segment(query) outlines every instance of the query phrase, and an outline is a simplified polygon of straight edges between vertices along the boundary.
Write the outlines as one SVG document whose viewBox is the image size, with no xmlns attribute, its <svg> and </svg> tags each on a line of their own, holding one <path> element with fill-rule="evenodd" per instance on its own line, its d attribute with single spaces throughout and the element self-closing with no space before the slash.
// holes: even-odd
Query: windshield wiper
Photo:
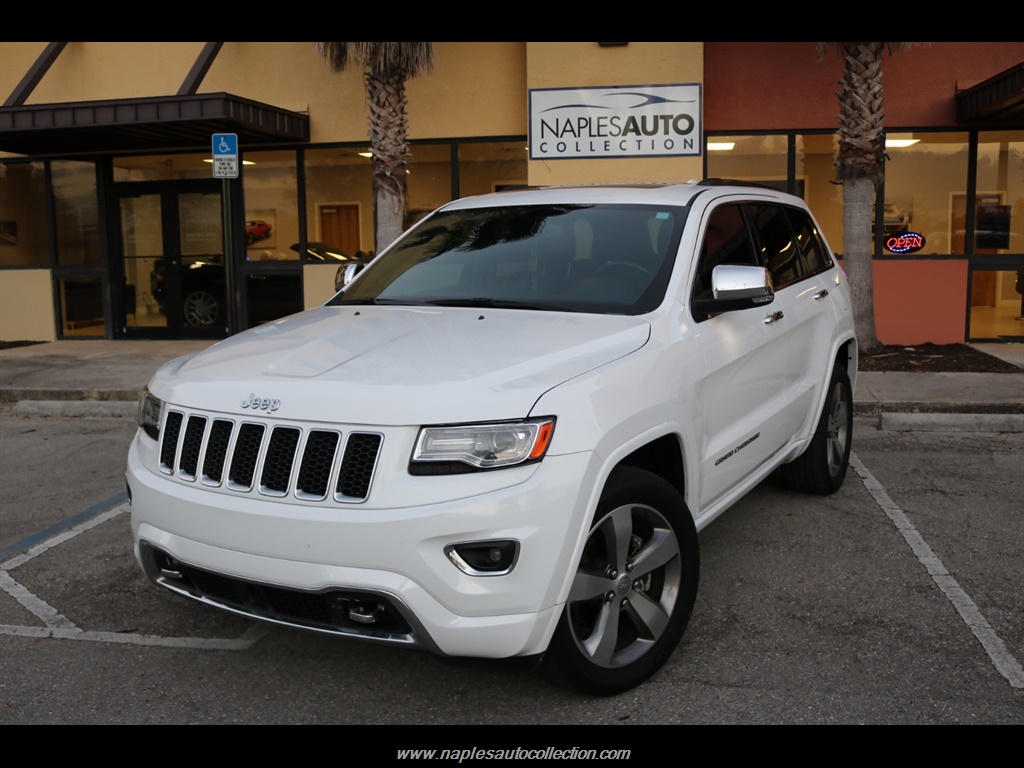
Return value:
<svg viewBox="0 0 1024 768">
<path fill-rule="evenodd" d="M 431 300 L 423 303 L 433 305 L 450 307 L 499 308 L 536 310 L 547 311 L 564 311 L 565 307 L 559 305 L 538 303 L 509 299 L 499 299 L 482 297 L 474 298 L 458 298 Z"/>
<path fill-rule="evenodd" d="M 432 304 L 433 302 L 424 301 L 412 299 L 372 297 L 347 299 L 342 296 L 330 303 L 335 306 L 346 305 L 389 305 L 400 306 L 404 305 L 415 306 L 423 306 Z"/>
</svg>

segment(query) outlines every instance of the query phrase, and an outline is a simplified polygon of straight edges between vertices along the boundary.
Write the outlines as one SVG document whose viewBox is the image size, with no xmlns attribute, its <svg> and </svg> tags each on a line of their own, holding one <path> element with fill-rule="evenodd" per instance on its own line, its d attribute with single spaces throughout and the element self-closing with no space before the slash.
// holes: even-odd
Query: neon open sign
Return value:
<svg viewBox="0 0 1024 768">
<path fill-rule="evenodd" d="M 885 237 L 885 248 L 889 251 L 895 253 L 913 253 L 922 249 L 925 245 L 925 237 L 919 233 L 909 232 L 906 232 Z"/>
</svg>

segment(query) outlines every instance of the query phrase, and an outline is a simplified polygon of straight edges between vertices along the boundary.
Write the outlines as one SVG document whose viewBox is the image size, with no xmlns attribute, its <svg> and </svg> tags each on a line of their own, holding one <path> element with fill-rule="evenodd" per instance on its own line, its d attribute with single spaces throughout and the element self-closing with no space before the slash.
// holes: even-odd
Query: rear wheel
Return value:
<svg viewBox="0 0 1024 768">
<path fill-rule="evenodd" d="M 850 382 L 846 369 L 837 364 L 833 371 L 825 404 L 816 429 L 809 446 L 801 456 L 783 467 L 783 477 L 790 488 L 800 492 L 827 495 L 834 493 L 842 486 L 848 466 L 852 442 L 853 402 Z"/>
<path fill-rule="evenodd" d="M 625 691 L 645 681 L 665 663 L 683 635 L 695 600 L 699 569 L 699 549 L 693 521 L 679 492 L 662 478 L 643 470 L 623 467 L 612 473 L 600 502 L 552 644 L 553 658 L 569 680 L 586 692 L 604 695 Z"/>
</svg>

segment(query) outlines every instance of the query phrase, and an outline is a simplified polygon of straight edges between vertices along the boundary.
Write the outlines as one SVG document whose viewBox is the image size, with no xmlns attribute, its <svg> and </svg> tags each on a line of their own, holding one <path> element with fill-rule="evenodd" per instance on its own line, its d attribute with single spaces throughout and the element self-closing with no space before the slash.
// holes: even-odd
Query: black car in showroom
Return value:
<svg viewBox="0 0 1024 768">
<path fill-rule="evenodd" d="M 224 266 L 221 254 L 191 257 L 181 267 L 181 317 L 183 325 L 194 328 L 209 328 L 224 324 L 226 320 L 226 287 Z M 249 325 L 268 321 L 302 310 L 301 275 L 259 273 L 246 276 L 249 311 Z M 356 264 L 368 261 L 370 257 L 364 254 L 352 255 L 326 243 L 309 241 L 306 250 L 306 262 L 352 263 Z M 157 259 L 150 277 L 152 294 L 162 313 L 166 314 L 166 290 L 167 276 L 164 259 Z M 290 246 L 291 250 L 300 252 L 300 243 Z"/>
</svg>

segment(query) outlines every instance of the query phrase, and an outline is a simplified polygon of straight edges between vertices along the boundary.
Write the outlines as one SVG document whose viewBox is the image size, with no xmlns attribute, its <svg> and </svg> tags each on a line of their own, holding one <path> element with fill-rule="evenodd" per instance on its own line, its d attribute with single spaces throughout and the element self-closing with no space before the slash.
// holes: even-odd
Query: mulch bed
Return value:
<svg viewBox="0 0 1024 768">
<path fill-rule="evenodd" d="M 860 355 L 858 369 L 862 371 L 885 372 L 973 372 L 996 373 L 1019 373 L 1022 369 L 1011 363 L 1002 360 L 965 344 L 938 345 L 928 343 L 911 346 L 886 345 L 877 353 L 870 355 Z"/>
</svg>

